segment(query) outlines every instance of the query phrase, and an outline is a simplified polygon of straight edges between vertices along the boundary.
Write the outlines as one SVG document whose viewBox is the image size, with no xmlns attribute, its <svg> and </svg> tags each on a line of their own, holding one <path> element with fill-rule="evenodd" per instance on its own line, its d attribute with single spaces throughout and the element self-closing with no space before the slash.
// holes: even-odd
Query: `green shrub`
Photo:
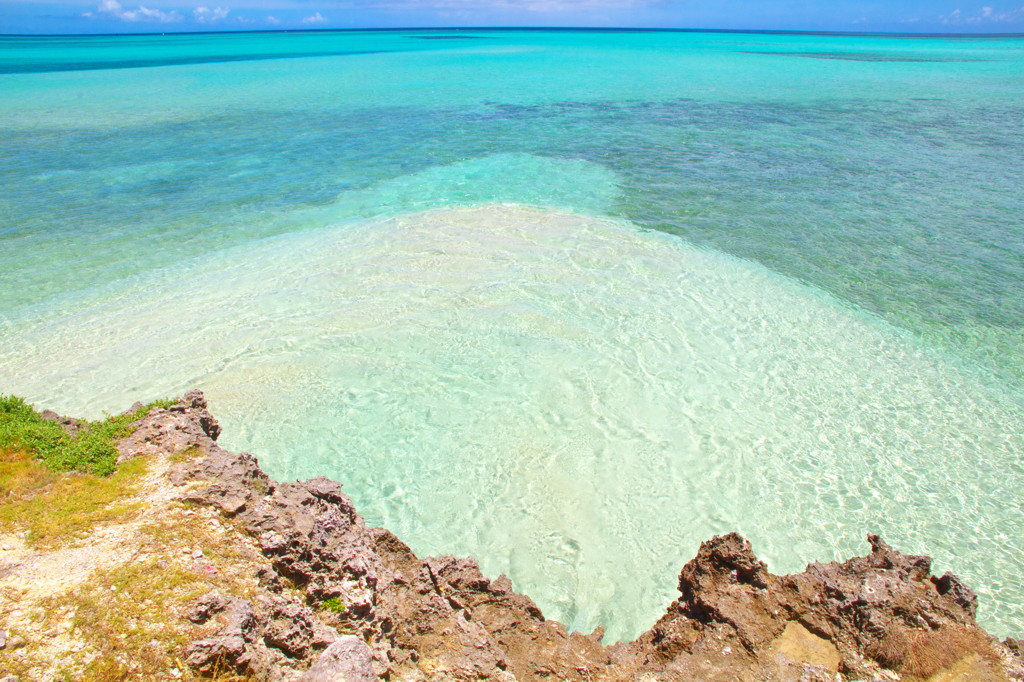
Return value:
<svg viewBox="0 0 1024 682">
<path fill-rule="evenodd" d="M 118 454 L 113 444 L 132 433 L 132 423 L 143 417 L 156 407 L 165 407 L 174 404 L 174 400 L 162 400 L 151 403 L 135 413 L 110 416 L 103 420 L 84 423 L 76 435 L 72 436 L 57 422 L 44 419 L 21 397 L 0 395 L 0 448 L 11 450 L 24 450 L 39 458 L 50 468 L 56 471 L 79 471 L 104 476 L 113 473 Z"/>
<path fill-rule="evenodd" d="M 323 608 L 334 613 L 342 613 L 346 611 L 346 607 L 338 597 L 332 597 L 322 601 Z"/>
</svg>

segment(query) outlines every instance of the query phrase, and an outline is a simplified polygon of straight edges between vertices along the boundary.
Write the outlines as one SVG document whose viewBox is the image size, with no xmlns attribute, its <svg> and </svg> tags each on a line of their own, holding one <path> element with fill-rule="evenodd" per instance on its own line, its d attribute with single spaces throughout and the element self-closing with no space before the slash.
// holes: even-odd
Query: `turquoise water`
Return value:
<svg viewBox="0 0 1024 682">
<path fill-rule="evenodd" d="M 225 426 L 225 445 L 255 451 L 270 474 L 284 479 L 324 474 L 342 480 L 368 521 L 394 530 L 419 552 L 474 554 L 490 576 L 505 572 L 549 614 L 582 631 L 604 623 L 610 640 L 633 637 L 651 624 L 672 597 L 677 570 L 711 534 L 739 529 L 776 573 L 865 551 L 864 534 L 877 531 L 904 551 L 929 553 L 981 593 L 981 622 L 998 635 L 1024 632 L 1024 224 L 1024 39 L 931 39 L 687 33 L 552 31 L 390 31 L 78 38 L 0 38 L 0 389 L 65 412 L 94 416 L 145 399 L 202 387 Z"/>
</svg>

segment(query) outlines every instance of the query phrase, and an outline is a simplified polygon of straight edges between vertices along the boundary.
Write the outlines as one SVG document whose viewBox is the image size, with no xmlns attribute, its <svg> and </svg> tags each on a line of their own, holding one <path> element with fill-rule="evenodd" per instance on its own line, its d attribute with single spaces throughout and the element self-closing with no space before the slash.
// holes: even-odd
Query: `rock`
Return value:
<svg viewBox="0 0 1024 682">
<path fill-rule="evenodd" d="M 1003 643 L 1005 647 L 1011 651 L 1015 655 L 1019 657 L 1024 655 L 1024 639 L 1006 638 Z"/>
<path fill-rule="evenodd" d="M 313 665 L 300 679 L 303 682 L 377 682 L 378 678 L 374 673 L 372 665 L 372 653 L 369 647 L 357 637 L 352 635 L 343 635 L 322 652 Z"/>
<path fill-rule="evenodd" d="M 874 535 L 868 536 L 871 553 L 842 562 L 812 563 L 800 574 L 772 575 L 747 541 L 735 532 L 706 541 L 678 575 L 679 597 L 651 629 L 632 642 L 602 646 L 600 629 L 587 637 L 548 620 L 527 596 L 515 593 L 507 576 L 488 581 L 473 559 L 446 556 L 421 559 L 391 531 L 367 527 L 339 483 L 320 477 L 296 484 L 271 481 L 251 454 L 226 452 L 215 441 L 219 431 L 200 393 L 189 393 L 170 409 L 151 413 L 146 431 L 133 446 L 175 450 L 189 443 L 203 454 L 171 466 L 171 482 L 188 488 L 182 498 L 217 509 L 236 520 L 232 525 L 251 535 L 269 565 L 258 572 L 261 594 L 251 602 L 215 594 L 205 595 L 187 617 L 198 624 L 224 618 L 222 629 L 188 647 L 185 660 L 201 675 L 218 668 L 263 679 L 290 679 L 308 665 L 304 679 L 377 679 L 498 680 L 547 678 L 574 681 L 722 679 L 792 680 L 899 679 L 894 669 L 928 654 L 928 648 L 957 647 L 957 662 L 974 656 L 993 661 L 987 636 L 974 624 L 977 596 L 954 576 L 932 577 L 929 557 L 900 554 Z M 306 603 L 282 595 L 302 594 Z"/>
<path fill-rule="evenodd" d="M 275 593 L 281 592 L 284 588 L 284 584 L 277 572 L 268 567 L 261 567 L 257 572 L 256 576 L 260 585 L 269 591 Z"/>
<path fill-rule="evenodd" d="M 252 673 L 260 668 L 257 647 L 256 619 L 249 603 L 233 597 L 224 597 L 210 593 L 200 600 L 200 604 L 189 614 L 190 620 L 202 619 L 221 612 L 228 614 L 227 624 L 211 637 L 193 642 L 185 649 L 185 661 L 202 674 L 213 674 L 219 671 L 229 670 L 242 675 Z"/>
<path fill-rule="evenodd" d="M 116 445 L 119 454 L 118 463 L 143 455 L 160 454 L 167 455 L 180 453 L 191 448 L 203 450 L 213 446 L 221 431 L 216 419 L 208 412 L 205 399 L 201 391 L 189 391 L 175 404 L 166 409 L 155 408 L 144 418 L 138 421 L 134 432 Z"/>
<path fill-rule="evenodd" d="M 768 588 L 771 577 L 764 563 L 757 559 L 749 542 L 734 532 L 702 543 L 697 556 L 685 565 L 680 573 L 678 586 L 681 596 L 681 606 L 687 617 L 706 624 L 723 623 L 735 628 L 747 649 L 753 649 L 775 638 L 786 624 L 775 617 L 773 613 L 778 607 L 774 594 Z"/>
<path fill-rule="evenodd" d="M 311 653 L 311 649 L 322 649 L 337 639 L 338 633 L 320 624 L 311 609 L 294 603 L 276 603 L 272 608 L 268 621 L 261 626 L 263 637 L 267 645 L 278 649 L 291 658 L 305 658 Z"/>
<path fill-rule="evenodd" d="M 8 638 L 6 645 L 8 649 L 13 650 L 23 647 L 27 644 L 25 638 L 19 635 L 13 635 Z"/>
<path fill-rule="evenodd" d="M 214 637 L 193 642 L 185 651 L 185 662 L 194 669 L 204 674 L 215 674 L 221 671 L 230 670 L 239 674 L 249 673 L 252 657 L 247 649 L 247 643 L 244 638 L 238 635 L 219 635 Z"/>
<path fill-rule="evenodd" d="M 46 420 L 58 422 L 69 435 L 74 436 L 86 426 L 86 422 L 61 415 L 52 410 L 47 409 L 40 413 L 41 417 Z"/>
<path fill-rule="evenodd" d="M 771 651 L 782 656 L 790 662 L 802 667 L 806 664 L 831 672 L 832 677 L 838 671 L 841 660 L 838 650 L 832 643 L 810 632 L 798 622 L 792 621 L 786 625 L 783 633 L 771 644 Z"/>
<path fill-rule="evenodd" d="M 196 624 L 204 624 L 215 615 L 221 613 L 231 605 L 231 598 L 225 596 L 216 591 L 211 591 L 200 598 L 194 607 L 186 616 L 187 619 Z"/>
<path fill-rule="evenodd" d="M 944 595 L 948 595 L 958 604 L 962 607 L 970 614 L 972 618 L 976 616 L 977 612 L 977 597 L 973 590 L 968 587 L 954 574 L 947 572 L 940 578 L 933 581 L 939 593 Z"/>
<path fill-rule="evenodd" d="M 1009 676 L 1013 679 L 1024 680 L 1024 640 L 1013 638 L 1006 638 L 1002 643 L 1006 657 L 1009 663 Z"/>
<path fill-rule="evenodd" d="M 212 636 L 195 642 L 186 649 L 186 662 L 200 673 L 209 674 L 216 670 L 229 669 L 240 675 L 257 675 L 274 666 L 274 661 L 283 657 L 300 660 L 312 658 L 338 638 L 337 632 L 321 623 L 311 609 L 296 602 L 261 596 L 253 603 L 212 591 L 199 599 L 186 618 L 197 625 L 202 625 L 222 614 L 226 617 L 226 624 Z"/>
</svg>

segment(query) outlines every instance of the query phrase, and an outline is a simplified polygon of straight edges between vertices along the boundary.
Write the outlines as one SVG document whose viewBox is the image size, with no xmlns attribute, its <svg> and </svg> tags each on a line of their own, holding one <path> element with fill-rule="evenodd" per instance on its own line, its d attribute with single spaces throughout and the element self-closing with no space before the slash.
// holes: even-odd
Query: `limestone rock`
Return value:
<svg viewBox="0 0 1024 682">
<path fill-rule="evenodd" d="M 323 651 L 307 672 L 300 678 L 301 682 L 376 682 L 378 678 L 374 673 L 372 665 L 372 653 L 369 647 L 357 637 L 349 634 L 341 637 Z"/>
<path fill-rule="evenodd" d="M 505 575 L 490 581 L 472 559 L 446 556 L 421 559 L 391 531 L 367 527 L 340 484 L 322 477 L 288 484 L 269 479 L 252 455 L 228 453 L 215 443 L 220 431 L 201 394 L 190 393 L 168 410 L 154 410 L 122 446 L 122 453 L 171 452 L 194 446 L 201 455 L 172 466 L 171 481 L 185 487 L 183 498 L 217 509 L 253 538 L 271 566 L 258 575 L 262 593 L 250 602 L 214 594 L 204 596 L 187 617 L 195 623 L 224 622 L 218 631 L 191 644 L 186 653 L 186 662 L 202 675 L 222 670 L 263 679 L 320 679 L 485 680 L 793 680 L 898 679 L 901 668 L 939 648 L 949 655 L 950 665 L 999 665 L 994 646 L 1009 660 L 1018 641 L 997 644 L 974 624 L 977 596 L 954 576 L 932 577 L 929 557 L 900 554 L 876 536 L 868 536 L 871 553 L 842 562 L 812 563 L 800 574 L 776 576 L 757 558 L 749 542 L 734 532 L 706 541 L 679 573 L 679 597 L 651 629 L 632 642 L 601 646 L 600 631 L 588 637 L 547 619 L 529 598 L 515 592 Z M 289 583 L 302 597 L 284 598 Z"/>
<path fill-rule="evenodd" d="M 153 409 L 146 417 L 139 421 L 133 434 L 119 442 L 116 446 L 119 454 L 118 463 L 143 455 L 161 454 L 165 455 L 179 453 L 192 448 L 202 449 L 211 445 L 219 437 L 221 429 L 215 418 L 207 411 L 207 404 L 202 392 L 196 390 L 187 392 L 177 403 L 165 409 L 159 408 Z"/>
<path fill-rule="evenodd" d="M 189 616 L 191 620 L 200 619 L 223 611 L 228 613 L 227 625 L 219 630 L 214 636 L 196 641 L 187 647 L 185 653 L 186 663 L 204 675 L 216 674 L 229 671 L 240 674 L 246 674 L 258 668 L 256 620 L 251 607 L 247 602 L 236 598 L 207 595 Z"/>
<path fill-rule="evenodd" d="M 60 415 L 53 410 L 47 409 L 40 413 L 41 417 L 46 420 L 58 422 L 70 436 L 75 436 L 85 426 L 86 422 L 73 418 Z"/>
</svg>

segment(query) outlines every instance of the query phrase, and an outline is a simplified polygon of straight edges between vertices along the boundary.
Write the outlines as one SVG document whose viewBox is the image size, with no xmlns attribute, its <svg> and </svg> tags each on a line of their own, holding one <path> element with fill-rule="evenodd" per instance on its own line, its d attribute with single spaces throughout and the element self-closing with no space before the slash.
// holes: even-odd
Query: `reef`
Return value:
<svg viewBox="0 0 1024 682">
<path fill-rule="evenodd" d="M 203 595 L 185 616 L 197 635 L 180 653 L 191 674 L 213 676 L 236 675 L 266 680 L 697 680 L 1024 680 L 1020 640 L 998 641 L 976 625 L 977 597 L 955 574 L 932 575 L 929 557 L 902 554 L 872 534 L 869 553 L 843 562 L 813 563 L 794 575 L 772 575 L 745 538 L 733 533 L 708 539 L 678 575 L 679 596 L 649 630 L 631 642 L 603 645 L 601 630 L 579 634 L 546 617 L 529 597 L 515 592 L 508 577 L 486 578 L 473 559 L 448 556 L 420 558 L 391 531 L 366 525 L 339 483 L 322 477 L 293 483 L 271 480 L 251 453 L 231 453 L 217 444 L 220 428 L 199 391 L 192 391 L 167 408 L 152 409 L 118 447 L 121 462 L 143 455 L 167 458 L 166 476 L 180 503 L 211 511 L 252 540 L 258 551 L 258 591 L 245 597 L 217 591 Z"/>
</svg>

